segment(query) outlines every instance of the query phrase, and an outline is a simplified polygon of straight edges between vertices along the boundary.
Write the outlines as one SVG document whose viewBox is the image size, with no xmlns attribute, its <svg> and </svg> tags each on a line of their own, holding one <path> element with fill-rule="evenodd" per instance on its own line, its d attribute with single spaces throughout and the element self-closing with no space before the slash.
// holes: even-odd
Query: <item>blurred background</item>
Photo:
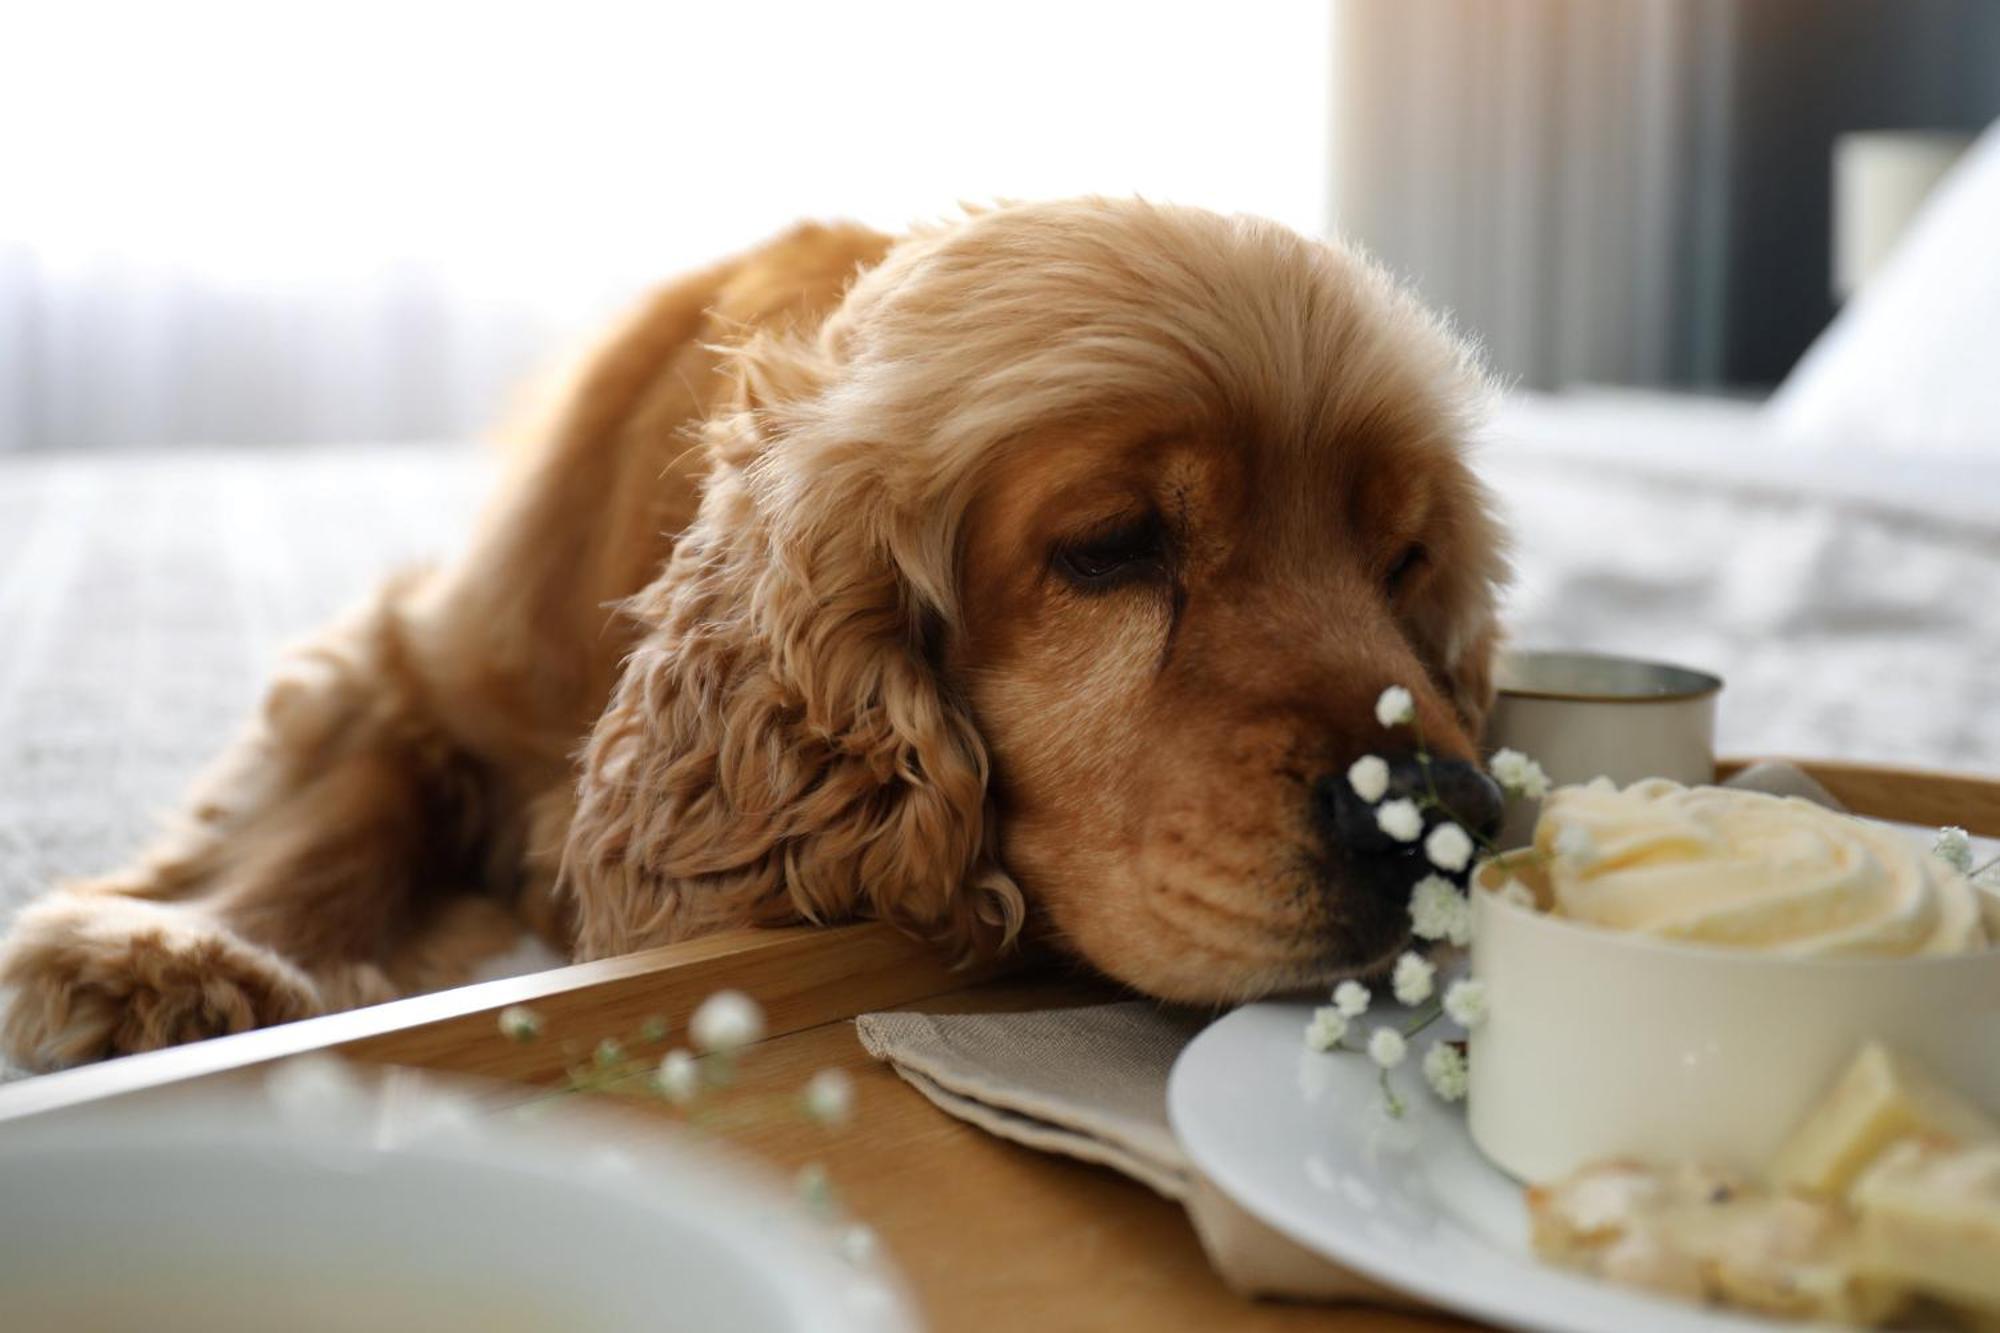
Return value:
<svg viewBox="0 0 2000 1333">
<path fill-rule="evenodd" d="M 1259 214 L 1360 240 L 1483 339 L 1497 368 L 1527 387 L 1596 383 L 1762 390 L 1779 383 L 1833 314 L 1834 145 L 1850 131 L 1917 129 L 1957 142 L 2000 115 L 2000 6 L 1979 0 L 1271 0 L 1239 4 L 1015 3 L 1000 9 L 917 3 L 483 5 L 202 3 L 104 5 L 15 5 L 0 69 L 0 450 L 454 438 L 486 427 L 515 383 L 651 282 L 806 216 L 847 216 L 887 228 L 948 213 L 955 201 L 1129 192 Z"/>
<path fill-rule="evenodd" d="M 889 229 L 949 214 L 959 201 L 1133 192 L 1269 215 L 1311 232 L 1326 225 L 1331 19 L 1325 4 L 1167 5 L 1018 2 L 999 8 L 911 2 L 521 5 L 201 3 L 144 6 L 42 5 L 10 37 L 0 122 L 13 127 L 0 238 L 0 449 L 443 438 L 485 428 L 519 378 L 662 278 L 745 246 L 801 217 L 849 217 Z"/>
<path fill-rule="evenodd" d="M 2000 186 L 2000 5 L 1987 0 L 1247 0 L 1204 4 L 1019 0 L 1001 7 L 880 0 L 724 4 L 104 3 L 13 4 L 0 43 L 0 678 L 0 910 L 54 877 L 113 864 L 249 706 L 285 642 L 360 595 L 393 564 L 450 552 L 490 475 L 476 441 L 528 379 L 656 281 L 806 217 L 848 217 L 891 229 L 991 199 L 1125 192 L 1253 214 L 1364 244 L 1479 341 L 1507 386 L 1480 457 L 1516 532 L 1515 641 L 1677 659 L 1724 673 L 1723 749 L 2000 767 Z"/>
</svg>

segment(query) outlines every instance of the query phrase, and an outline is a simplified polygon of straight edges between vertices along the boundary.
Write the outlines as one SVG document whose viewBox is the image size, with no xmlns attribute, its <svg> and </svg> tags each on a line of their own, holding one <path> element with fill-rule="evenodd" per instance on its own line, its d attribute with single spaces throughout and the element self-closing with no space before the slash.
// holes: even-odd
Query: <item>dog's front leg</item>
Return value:
<svg viewBox="0 0 2000 1333">
<path fill-rule="evenodd" d="M 13 991 L 0 1036 L 10 1057 L 36 1068 L 66 1065 L 277 1023 L 392 997 L 403 990 L 397 961 L 429 919 L 445 912 L 462 923 L 464 893 L 477 888 L 487 797 L 481 771 L 432 721 L 419 684 L 404 667 L 398 606 L 404 585 L 393 585 L 374 606 L 299 653 L 271 690 L 259 718 L 207 775 L 175 830 L 134 868 L 101 879 L 67 885 L 21 912 L 0 950 L 0 985 Z"/>
</svg>

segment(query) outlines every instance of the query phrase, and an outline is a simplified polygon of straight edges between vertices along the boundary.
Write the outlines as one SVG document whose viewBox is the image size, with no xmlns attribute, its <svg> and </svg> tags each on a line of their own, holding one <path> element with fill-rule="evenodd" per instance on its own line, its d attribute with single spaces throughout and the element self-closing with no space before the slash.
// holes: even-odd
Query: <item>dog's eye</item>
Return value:
<svg viewBox="0 0 2000 1333">
<path fill-rule="evenodd" d="M 1052 557 L 1055 568 L 1071 582 L 1082 588 L 1101 588 L 1155 571 L 1164 559 L 1164 536 L 1157 517 L 1150 515 L 1060 546 Z"/>
<path fill-rule="evenodd" d="M 1404 549 L 1390 567 L 1385 576 L 1385 584 L 1391 593 L 1399 591 L 1412 575 L 1424 565 L 1428 558 L 1428 552 L 1421 543 L 1413 543 Z"/>
</svg>

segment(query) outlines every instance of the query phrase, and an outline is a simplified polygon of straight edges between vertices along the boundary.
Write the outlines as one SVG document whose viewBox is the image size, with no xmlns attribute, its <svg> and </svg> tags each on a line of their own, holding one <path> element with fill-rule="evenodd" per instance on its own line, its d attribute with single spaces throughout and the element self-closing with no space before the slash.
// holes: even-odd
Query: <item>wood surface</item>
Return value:
<svg viewBox="0 0 2000 1333">
<path fill-rule="evenodd" d="M 1803 769 L 1821 783 L 1852 812 L 1892 821 L 1935 827 L 1955 825 L 1982 837 L 2000 837 L 2000 778 L 1929 771 L 1912 768 L 1844 762 L 1797 759 L 1781 759 Z M 1724 760 L 1718 762 L 1718 776 L 1724 778 L 1756 761 Z"/>
<path fill-rule="evenodd" d="M 925 947 L 877 924 L 834 928 L 736 932 L 606 961 L 489 983 L 0 1086 L 0 1121 L 202 1077 L 228 1076 L 292 1054 L 332 1050 L 355 1058 L 546 1086 L 602 1036 L 627 1037 L 655 1015 L 681 1035 L 694 1005 L 717 988 L 744 989 L 765 1005 L 770 1035 L 744 1056 L 739 1091 L 727 1105 L 764 1109 L 699 1128 L 788 1173 L 811 1161 L 825 1166 L 846 1209 L 875 1231 L 910 1280 L 927 1317 L 938 1330 L 1185 1329 L 1419 1330 L 1468 1327 L 1452 1318 L 1363 1307 L 1312 1307 L 1240 1300 L 1209 1269 L 1180 1208 L 1115 1173 L 1017 1147 L 946 1116 L 861 1051 L 849 1020 L 859 1013 L 898 1007 L 934 1012 L 1062 1007 L 1117 998 L 1108 984 L 1043 968 L 954 972 Z M 1975 834 L 2000 837 L 2000 780 L 1854 764 L 1796 761 L 1857 813 L 1924 825 L 1959 824 Z M 811 1073 L 832 1066 L 852 1073 L 860 1095 L 857 1121 L 842 1131 L 823 1130 L 787 1109 Z M 545 1019 L 544 1037 L 530 1044 L 509 1043 L 497 1031 L 497 1013 L 512 1003 L 530 1005 Z M 634 1124 L 680 1116 L 662 1103 L 633 1099 Z M 1743 762 L 1723 761 L 1724 777 Z"/>
<path fill-rule="evenodd" d="M 563 1073 L 565 1040 L 594 1043 L 602 1036 L 632 1031 L 656 1015 L 682 1033 L 694 1006 L 715 990 L 737 988 L 755 996 L 764 1007 L 771 1037 L 973 985 L 1015 964 L 956 970 L 926 945 L 877 922 L 838 927 L 732 931 L 621 957 L 498 980 L 0 1085 L 0 1121 L 261 1064 L 306 1052 L 335 1051 L 358 1059 L 535 1083 L 554 1081 Z M 532 1007 L 545 1021 L 547 1041 L 511 1048 L 493 1041 L 499 1012 L 512 1004 Z"/>
<path fill-rule="evenodd" d="M 863 1051 L 845 1020 L 769 1042 L 744 1063 L 741 1090 L 748 1096 L 768 1095 L 770 1109 L 751 1123 L 723 1130 L 719 1136 L 787 1173 L 812 1162 L 823 1165 L 844 1208 L 875 1230 L 908 1279 L 927 1318 L 938 1333 L 1014 1333 L 1019 1330 L 1333 1330 L 1342 1333 L 1396 1333 L 1472 1327 L 1442 1314 L 1401 1313 L 1370 1306 L 1325 1307 L 1245 1300 L 1230 1293 L 1211 1271 L 1181 1208 L 1115 1172 L 1013 1145 L 944 1114 Z M 1066 1008 L 1116 998 L 1102 983 L 1066 978 L 1012 978 L 911 1006 L 929 1013 Z M 787 1110 L 798 1089 L 818 1069 L 838 1067 L 853 1075 L 858 1092 L 856 1120 L 837 1132 L 805 1124 Z M 654 1103 L 647 1114 L 673 1114 Z"/>
</svg>

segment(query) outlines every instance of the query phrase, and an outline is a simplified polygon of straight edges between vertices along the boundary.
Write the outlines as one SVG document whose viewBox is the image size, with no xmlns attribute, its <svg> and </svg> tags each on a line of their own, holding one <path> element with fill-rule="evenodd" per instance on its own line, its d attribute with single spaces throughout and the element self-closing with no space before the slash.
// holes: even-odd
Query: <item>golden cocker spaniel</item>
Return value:
<svg viewBox="0 0 2000 1333">
<path fill-rule="evenodd" d="M 519 451 L 470 549 L 447 567 L 407 574 L 293 656 L 255 722 L 202 782 L 184 819 L 138 867 L 58 891 L 22 913 L 0 957 L 7 1051 L 31 1065 L 63 1065 L 301 1017 L 455 981 L 523 919 L 578 958 L 599 957 L 740 924 L 882 917 L 968 954 L 1005 947 L 1028 923 L 1114 979 L 1170 1000 L 1229 1001 L 1369 970 L 1402 948 L 1420 855 L 1379 835 L 1342 776 L 1359 754 L 1409 755 L 1372 715 L 1379 691 L 1403 683 L 1458 806 L 1490 816 L 1491 790 L 1474 768 L 1504 563 L 1488 499 L 1460 456 L 1483 381 L 1461 345 L 1362 257 L 1265 222 L 1134 202 L 1086 200 L 1002 207 L 896 240 L 854 226 L 806 227 L 668 286 L 600 347 Z"/>
</svg>

